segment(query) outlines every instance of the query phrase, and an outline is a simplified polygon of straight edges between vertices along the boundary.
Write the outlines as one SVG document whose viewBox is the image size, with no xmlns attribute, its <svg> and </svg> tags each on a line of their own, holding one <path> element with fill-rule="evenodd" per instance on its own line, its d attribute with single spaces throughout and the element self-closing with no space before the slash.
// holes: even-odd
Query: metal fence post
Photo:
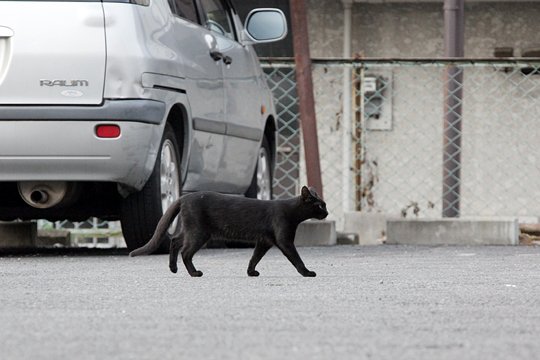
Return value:
<svg viewBox="0 0 540 360">
<path fill-rule="evenodd" d="M 463 84 L 463 70 L 455 65 L 449 65 L 446 72 L 445 106 L 443 144 L 443 172 L 442 217 L 459 217 L 460 213 L 461 155 L 461 135 Z M 464 0 L 444 0 L 444 20 L 445 30 L 444 34 L 445 52 L 445 57 L 464 57 Z"/>
<path fill-rule="evenodd" d="M 446 72 L 445 111 L 443 142 L 443 190 L 442 217 L 459 217 L 460 213 L 460 196 L 461 174 L 461 153 L 462 119 L 463 70 L 456 66 L 452 65 L 447 67 Z"/>
</svg>

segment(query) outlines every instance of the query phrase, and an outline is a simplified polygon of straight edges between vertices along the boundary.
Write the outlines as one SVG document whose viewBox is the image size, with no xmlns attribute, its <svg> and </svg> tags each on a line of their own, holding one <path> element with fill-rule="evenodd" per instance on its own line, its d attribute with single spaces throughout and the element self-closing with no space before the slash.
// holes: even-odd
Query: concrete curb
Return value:
<svg viewBox="0 0 540 360">
<path fill-rule="evenodd" d="M 357 236 L 359 245 L 379 245 L 383 243 L 383 240 L 386 234 L 387 220 L 387 216 L 383 214 L 377 213 L 346 212 L 345 212 L 344 217 L 344 232 L 347 234 L 353 234 Z"/>
<path fill-rule="evenodd" d="M 321 220 L 309 220 L 300 224 L 297 230 L 295 238 L 295 245 L 300 246 L 329 246 L 337 244 L 337 238 L 335 226 L 335 221 Z"/>
<path fill-rule="evenodd" d="M 413 219 L 387 220 L 387 244 L 420 245 L 519 245 L 519 224 L 517 218 L 500 218 L 496 219 Z"/>
<path fill-rule="evenodd" d="M 386 244 L 424 245 L 518 245 L 520 231 L 518 218 L 498 218 L 494 219 L 478 218 L 443 219 L 387 219 L 383 214 L 363 214 L 351 212 L 345 215 L 345 232 L 357 237 L 360 245 L 380 245 L 386 233 Z M 64 234 L 63 240 L 38 238 L 37 226 L 36 222 L 0 222 L 0 248 L 25 248 L 39 246 L 52 246 L 51 242 L 64 244 L 67 238 Z M 335 222 L 326 220 L 310 220 L 300 224 L 295 237 L 295 245 L 300 246 L 330 246 L 338 244 Z"/>
<path fill-rule="evenodd" d="M 33 222 L 0 222 L 0 248 L 21 248 L 34 247 L 35 245 L 37 234 L 37 223 Z"/>
</svg>

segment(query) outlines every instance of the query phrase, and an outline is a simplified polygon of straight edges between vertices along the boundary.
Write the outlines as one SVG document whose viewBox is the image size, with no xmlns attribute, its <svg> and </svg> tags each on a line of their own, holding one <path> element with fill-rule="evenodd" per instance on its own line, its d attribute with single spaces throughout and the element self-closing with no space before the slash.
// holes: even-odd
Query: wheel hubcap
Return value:
<svg viewBox="0 0 540 360">
<path fill-rule="evenodd" d="M 172 205 L 172 203 L 180 197 L 180 181 L 178 171 L 178 164 L 174 145 L 170 140 L 166 139 L 163 144 L 161 152 L 160 175 L 162 209 L 163 213 Z M 175 232 L 177 225 L 177 219 L 175 219 L 169 228 L 167 233 L 172 234 Z"/>
<path fill-rule="evenodd" d="M 257 166 L 257 199 L 266 200 L 271 200 L 272 188 L 268 156 L 266 149 L 263 146 L 259 151 L 258 161 Z"/>
</svg>

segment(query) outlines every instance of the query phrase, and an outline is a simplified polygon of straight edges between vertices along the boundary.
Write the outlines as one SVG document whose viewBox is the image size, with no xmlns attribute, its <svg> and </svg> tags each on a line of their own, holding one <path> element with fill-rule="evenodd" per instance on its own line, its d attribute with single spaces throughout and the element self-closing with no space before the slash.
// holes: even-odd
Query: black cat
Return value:
<svg viewBox="0 0 540 360">
<path fill-rule="evenodd" d="M 258 200 L 210 192 L 198 192 L 185 195 L 173 203 L 160 220 L 153 236 L 147 244 L 131 252 L 130 256 L 149 254 L 157 250 L 168 228 L 178 214 L 179 234 L 174 236 L 171 241 L 169 268 L 174 273 L 178 272 L 177 263 L 179 250 L 188 273 L 192 276 L 199 277 L 204 274 L 195 268 L 192 261 L 194 254 L 206 243 L 212 239 L 254 240 L 256 245 L 247 270 L 248 276 L 259 276 L 259 272 L 254 269 L 261 259 L 272 246 L 276 245 L 303 276 L 314 277 L 316 273 L 306 268 L 298 253 L 294 244 L 295 233 L 299 224 L 305 220 L 312 218 L 323 219 L 328 215 L 325 202 L 320 198 L 313 188 L 303 186 L 300 196 L 285 200 Z"/>
</svg>

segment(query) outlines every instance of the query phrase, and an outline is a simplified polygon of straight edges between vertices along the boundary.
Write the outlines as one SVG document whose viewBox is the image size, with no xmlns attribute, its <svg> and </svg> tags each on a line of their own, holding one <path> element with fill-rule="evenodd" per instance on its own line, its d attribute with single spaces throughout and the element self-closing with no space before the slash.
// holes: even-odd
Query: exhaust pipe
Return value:
<svg viewBox="0 0 540 360">
<path fill-rule="evenodd" d="M 45 190 L 35 190 L 30 193 L 30 199 L 33 203 L 38 204 L 45 204 L 48 202 L 49 196 L 47 191 Z"/>
<path fill-rule="evenodd" d="M 75 188 L 74 184 L 62 181 L 55 181 L 51 182 L 18 182 L 18 190 L 21 197 L 27 204 L 35 208 L 45 209 L 64 203 L 68 202 L 74 198 L 75 193 L 74 188 Z"/>
</svg>

